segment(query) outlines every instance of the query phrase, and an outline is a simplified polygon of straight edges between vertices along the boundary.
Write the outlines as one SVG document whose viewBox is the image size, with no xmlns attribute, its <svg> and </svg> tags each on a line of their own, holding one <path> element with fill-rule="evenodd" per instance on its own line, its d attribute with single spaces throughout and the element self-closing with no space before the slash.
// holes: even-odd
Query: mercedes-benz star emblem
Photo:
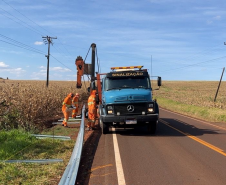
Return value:
<svg viewBox="0 0 226 185">
<path fill-rule="evenodd" d="M 134 110 L 134 106 L 132 105 L 128 105 L 127 108 L 128 112 L 133 112 Z"/>
</svg>

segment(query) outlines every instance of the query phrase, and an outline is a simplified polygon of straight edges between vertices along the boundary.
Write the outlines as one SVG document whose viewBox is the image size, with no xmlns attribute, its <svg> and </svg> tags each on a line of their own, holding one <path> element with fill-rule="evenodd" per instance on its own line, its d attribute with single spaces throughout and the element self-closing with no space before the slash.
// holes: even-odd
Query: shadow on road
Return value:
<svg viewBox="0 0 226 185">
<path fill-rule="evenodd" d="M 109 134 L 113 134 L 114 133 L 119 134 L 125 136 L 134 136 L 153 137 L 157 137 L 155 136 L 162 137 L 173 136 L 178 137 L 190 135 L 195 136 L 200 136 L 206 134 L 220 134 L 219 131 L 221 130 L 211 129 L 203 129 L 199 128 L 192 124 L 191 123 L 189 124 L 185 122 L 183 122 L 179 120 L 174 119 L 162 118 L 164 119 L 160 119 L 158 124 L 157 127 L 156 132 L 153 136 L 153 133 L 152 135 L 147 132 L 147 127 L 144 127 L 130 128 L 123 129 L 125 128 L 116 128 L 115 131 L 110 131 Z"/>
</svg>

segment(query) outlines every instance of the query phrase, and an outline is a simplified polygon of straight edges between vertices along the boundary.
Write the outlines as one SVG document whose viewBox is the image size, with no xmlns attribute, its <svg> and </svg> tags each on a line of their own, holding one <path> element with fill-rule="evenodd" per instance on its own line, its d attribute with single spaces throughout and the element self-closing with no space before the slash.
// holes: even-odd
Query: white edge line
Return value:
<svg viewBox="0 0 226 185">
<path fill-rule="evenodd" d="M 116 165 L 117 175 L 118 181 L 118 185 L 125 185 L 126 183 L 125 184 L 125 179 L 123 170 L 122 165 L 120 154 L 118 144 L 116 133 L 114 132 L 115 130 L 115 128 L 112 128 L 113 134 L 112 133 L 113 137 L 113 142 L 114 146 L 115 158 Z"/>
</svg>

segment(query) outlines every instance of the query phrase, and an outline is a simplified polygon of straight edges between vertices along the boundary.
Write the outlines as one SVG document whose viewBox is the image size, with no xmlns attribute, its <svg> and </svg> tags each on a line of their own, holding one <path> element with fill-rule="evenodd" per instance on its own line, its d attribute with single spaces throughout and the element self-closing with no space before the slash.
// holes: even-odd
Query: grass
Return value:
<svg viewBox="0 0 226 185">
<path fill-rule="evenodd" d="M 0 184 L 3 185 L 27 184 L 44 185 L 42 184 L 51 185 L 59 184 L 58 183 L 67 165 L 74 147 L 75 140 L 64 141 L 60 140 L 46 139 L 37 139 L 26 132 L 22 130 L 13 130 L 9 131 L 0 131 L 0 160 L 4 161 L 0 163 Z M 26 160 L 33 159 L 63 159 L 63 162 L 53 163 L 48 164 L 22 163 L 5 163 L 4 160 L 10 160 L 14 159 Z M 73 128 L 67 129 L 61 126 L 57 125 L 40 134 L 52 134 L 53 132 L 57 135 L 63 135 L 67 136 L 78 133 L 78 128 Z"/>
</svg>

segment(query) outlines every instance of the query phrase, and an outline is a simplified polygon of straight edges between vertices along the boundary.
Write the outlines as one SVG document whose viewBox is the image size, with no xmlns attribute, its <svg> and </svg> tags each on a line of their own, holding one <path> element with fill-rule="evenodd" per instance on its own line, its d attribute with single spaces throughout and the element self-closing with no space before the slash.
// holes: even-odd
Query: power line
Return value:
<svg viewBox="0 0 226 185">
<path fill-rule="evenodd" d="M 77 72 L 73 70 L 68 67 L 64 64 L 51 54 L 50 53 L 51 57 L 52 57 L 57 61 L 68 69 L 72 71 Z"/>
<path fill-rule="evenodd" d="M 5 10 L 1 8 L 0 9 L 1 9 L 8 14 L 17 19 L 24 24 L 25 24 L 26 27 L 31 30 L 39 34 L 40 35 L 42 35 L 42 33 L 38 31 L 29 25 L 25 22 L 16 17 Z M 5 16 L 12 20 L 20 25 L 21 25 L 21 24 L 10 17 L 4 14 L 2 14 L 0 11 L 1 14 Z"/>
<path fill-rule="evenodd" d="M 26 47 L 14 44 L 3 40 L 0 40 L 2 42 L 4 42 L 8 44 L 16 46 L 20 48 L 26 49 L 27 50 L 32 51 L 36 53 L 43 54 L 43 55 L 45 54 L 39 51 L 34 48 L 30 48 L 32 47 L 28 48 L 26 48 Z M 26 46 L 28 47 L 30 46 Z"/>
<path fill-rule="evenodd" d="M 4 0 L 2 0 L 2 1 L 16 11 L 23 16 L 36 25 L 48 32 L 49 31 L 45 29 L 39 25 L 29 18 L 23 14 L 15 8 L 8 3 Z"/>
<path fill-rule="evenodd" d="M 186 68 L 201 64 L 210 62 L 221 59 L 226 58 L 226 56 L 224 56 L 219 58 L 218 58 L 206 61 L 193 64 L 192 64 L 185 66 L 180 67 L 172 69 L 161 71 L 158 72 L 163 72 L 167 71 L 176 70 L 184 68 Z"/>
<path fill-rule="evenodd" d="M 38 24 L 36 23 L 25 15 L 23 14 L 11 5 L 5 1 L 3 0 L 2 1 L 16 11 L 31 22 L 41 28 L 49 33 L 50 33 L 50 32 Z M 17 18 L 5 10 L 1 8 L 2 10 L 12 16 L 28 26 L 29 29 L 33 31 L 34 31 L 40 35 L 44 35 L 36 29 L 29 25 L 25 22 Z M 7 16 L 3 14 L 5 16 L 17 23 L 20 24 L 20 23 Z M 65 47 L 63 47 L 69 54 L 70 55 L 71 55 Z M 61 42 L 59 38 L 57 39 Z"/>
</svg>

